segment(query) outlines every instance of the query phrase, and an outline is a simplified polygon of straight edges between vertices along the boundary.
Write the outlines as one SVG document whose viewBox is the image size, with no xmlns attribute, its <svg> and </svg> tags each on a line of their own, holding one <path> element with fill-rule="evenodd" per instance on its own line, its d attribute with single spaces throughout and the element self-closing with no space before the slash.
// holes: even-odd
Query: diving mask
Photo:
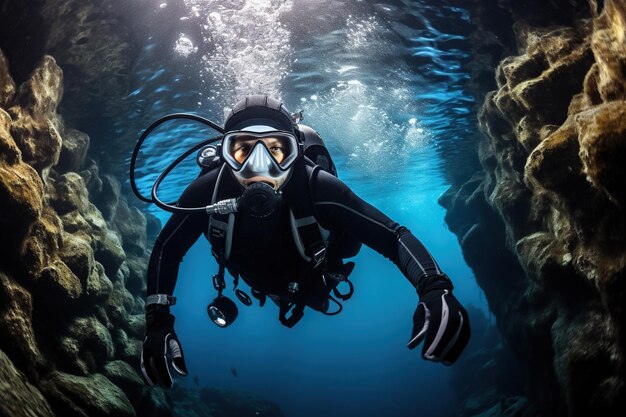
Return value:
<svg viewBox="0 0 626 417">
<path fill-rule="evenodd" d="M 299 143 L 296 137 L 291 132 L 273 130 L 267 126 L 249 126 L 244 130 L 227 132 L 224 136 L 221 147 L 223 160 L 229 165 L 238 181 L 246 187 L 255 182 L 268 182 L 276 191 L 282 186 L 288 177 L 292 167 L 299 154 Z"/>
</svg>

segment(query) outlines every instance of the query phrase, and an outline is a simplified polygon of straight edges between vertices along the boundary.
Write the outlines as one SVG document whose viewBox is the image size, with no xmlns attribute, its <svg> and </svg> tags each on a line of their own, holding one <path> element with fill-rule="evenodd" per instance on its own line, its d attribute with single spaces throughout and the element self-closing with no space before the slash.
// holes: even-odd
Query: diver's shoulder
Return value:
<svg viewBox="0 0 626 417">
<path fill-rule="evenodd" d="M 331 198 L 350 191 L 350 188 L 342 181 L 337 177 L 330 173 L 322 169 L 316 169 L 313 174 L 313 167 L 307 166 L 307 171 L 310 175 L 312 192 L 315 200 Z"/>
</svg>

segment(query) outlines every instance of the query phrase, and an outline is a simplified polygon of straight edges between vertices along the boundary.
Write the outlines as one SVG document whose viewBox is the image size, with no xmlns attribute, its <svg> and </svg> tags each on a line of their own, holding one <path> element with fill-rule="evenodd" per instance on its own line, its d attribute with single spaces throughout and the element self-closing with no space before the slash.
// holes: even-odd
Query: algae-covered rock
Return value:
<svg viewBox="0 0 626 417">
<path fill-rule="evenodd" d="M 104 267 L 107 275 L 114 276 L 126 258 L 126 255 L 123 249 L 119 236 L 111 230 L 106 229 L 96 240 L 95 257 L 97 261 L 101 263 Z"/>
<path fill-rule="evenodd" d="M 122 390 L 101 374 L 97 373 L 82 377 L 56 371 L 50 374 L 46 379 L 41 382 L 40 387 L 57 415 L 83 417 L 130 417 L 136 415 L 134 410 L 127 397 Z"/>
<path fill-rule="evenodd" d="M 144 383 L 133 367 L 125 361 L 120 360 L 116 360 L 106 364 L 104 368 L 104 375 L 126 392 L 137 386 L 144 386 Z"/>
<path fill-rule="evenodd" d="M 45 178 L 44 171 L 57 163 L 60 154 L 61 144 L 61 137 L 56 127 L 50 119 L 39 120 L 35 123 L 30 117 L 19 112 L 18 108 L 10 108 L 9 112 L 14 120 L 11 131 L 14 138 L 22 153 L 23 160 L 34 168 Z"/>
<path fill-rule="evenodd" d="M 0 347 L 11 356 L 16 363 L 26 370 L 31 370 L 44 362 L 36 340 L 32 321 L 33 311 L 33 304 L 31 294 L 24 288 L 4 273 L 0 272 Z"/>
<path fill-rule="evenodd" d="M 121 186 L 118 180 L 114 177 L 110 175 L 102 175 L 100 178 L 99 191 L 95 197 L 95 202 L 105 219 L 109 221 L 113 219 L 115 216 L 120 198 Z"/>
<path fill-rule="evenodd" d="M 54 184 L 54 191 L 51 199 L 51 203 L 59 215 L 66 214 L 77 209 L 81 213 L 86 211 L 89 204 L 88 192 L 82 177 L 76 173 L 72 172 L 68 172 L 55 179 Z"/>
<path fill-rule="evenodd" d="M 136 406 L 137 414 L 138 416 L 163 417 L 173 417 L 175 407 L 172 401 L 162 388 L 155 387 L 145 388 L 141 398 Z"/>
<path fill-rule="evenodd" d="M 90 203 L 86 208 L 81 214 L 88 224 L 92 227 L 94 232 L 104 232 L 108 230 L 107 224 L 101 213 L 94 204 Z M 100 235 L 103 233 L 97 233 L 95 239 L 101 239 Z"/>
<path fill-rule="evenodd" d="M 78 236 L 83 239 L 91 243 L 92 241 L 91 233 L 92 233 L 91 225 L 87 221 L 78 211 L 73 211 L 60 216 L 63 225 L 63 229 L 67 232 Z"/>
<path fill-rule="evenodd" d="M 48 115 L 55 112 L 61 100 L 63 89 L 63 75 L 62 71 L 52 56 L 46 55 L 40 61 L 35 69 L 30 75 L 29 79 L 18 87 L 15 99 L 15 104 L 21 107 L 28 114 L 35 118 L 39 118 L 43 115 Z"/>
<path fill-rule="evenodd" d="M 0 160 L 8 165 L 14 165 L 21 162 L 21 153 L 10 132 L 11 119 L 8 113 L 0 108 Z"/>
<path fill-rule="evenodd" d="M 0 350 L 0 415 L 10 417 L 54 417 L 55 415 L 50 406 L 42 394 L 35 386 L 31 385 L 22 372 L 18 370 L 4 352 Z"/>
<path fill-rule="evenodd" d="M 113 283 L 113 290 L 110 296 L 107 300 L 107 310 L 112 321 L 118 325 L 124 325 L 128 323 L 129 313 L 133 309 L 134 303 L 134 299 L 132 295 L 124 286 L 122 282 L 117 281 Z"/>
<path fill-rule="evenodd" d="M 142 339 L 145 334 L 145 314 L 139 314 L 129 315 L 128 322 L 126 329 L 128 330 L 128 334 L 133 337 L 138 339 Z"/>
<path fill-rule="evenodd" d="M 111 293 L 113 289 L 113 285 L 107 276 L 103 267 L 99 262 L 95 262 L 94 268 L 92 269 L 91 273 L 88 277 L 86 287 L 86 293 L 92 302 L 96 302 L 105 301 Z"/>
<path fill-rule="evenodd" d="M 159 218 L 154 215 L 150 213 L 145 213 L 147 225 L 146 226 L 147 242 L 152 245 L 156 239 L 162 228 L 161 222 Z"/>
<path fill-rule="evenodd" d="M 214 404 L 215 408 L 218 408 L 215 414 L 209 404 L 202 400 L 200 391 L 195 387 L 190 387 L 183 385 L 175 384 L 168 392 L 171 396 L 173 403 L 172 407 L 173 417 L 182 417 L 186 416 L 195 417 L 212 417 L 222 415 L 218 405 Z M 258 415 L 262 415 L 260 411 Z"/>
<path fill-rule="evenodd" d="M 64 231 L 62 235 L 63 238 L 62 247 L 59 254 L 61 259 L 72 271 L 84 286 L 95 267 L 95 261 L 93 251 L 91 247 L 90 242 L 79 235 L 70 233 Z"/>
<path fill-rule="evenodd" d="M 119 201 L 115 215 L 114 222 L 122 237 L 123 245 L 125 250 L 138 256 L 144 256 L 146 249 L 146 228 L 147 224 L 146 217 L 135 207 L 128 207 L 125 201 Z"/>
<path fill-rule="evenodd" d="M 135 257 L 127 258 L 126 265 L 128 266 L 129 272 L 126 282 L 126 286 L 131 293 L 136 294 L 140 293 L 145 290 L 146 284 L 147 265 L 148 261 L 144 258 Z"/>
<path fill-rule="evenodd" d="M 136 411 L 117 384 L 128 391 L 140 415 L 171 416 L 171 403 L 160 389 L 147 389 L 129 363 L 136 363 L 140 355 L 145 324 L 142 301 L 137 301 L 123 284 L 130 282 L 134 292 L 143 290 L 146 265 L 146 220 L 139 210 L 128 206 L 116 178 L 108 176 L 102 181 L 97 163 L 86 157 L 90 143 L 89 135 L 64 126 L 65 122 L 57 111 L 63 92 L 63 74 L 52 57 L 45 55 L 23 84 L 16 89 L 8 70 L 8 63 L 0 50 L 0 229 L 0 323 L 0 348 L 9 355 L 7 367 L 0 351 L 0 415 L 134 416 Z M 21 395 L 30 389 L 21 371 L 39 386 L 50 405 L 35 390 L 29 400 Z M 73 2 L 78 9 L 98 12 L 102 9 L 89 3 Z M 60 4 L 48 5 L 48 11 L 66 9 Z M 60 35 L 59 26 L 51 25 L 54 36 Z M 113 381 L 95 372 L 105 372 Z M 104 208 L 104 215 L 93 202 Z"/>
<path fill-rule="evenodd" d="M 41 216 L 32 224 L 27 237 L 23 245 L 21 253 L 21 262 L 32 277 L 38 277 L 43 268 L 52 264 L 55 260 L 62 242 L 62 237 L 61 232 L 62 224 L 59 218 L 54 211 L 49 206 L 45 206 Z"/>
<path fill-rule="evenodd" d="M 115 347 L 115 357 L 123 359 L 130 362 L 136 361 L 140 356 L 142 348 L 142 339 L 129 338 L 127 334 L 123 329 L 114 327 L 111 332 Z"/>
<path fill-rule="evenodd" d="M 59 158 L 62 140 L 58 130 L 56 110 L 62 95 L 62 72 L 52 57 L 44 56 L 37 67 L 26 82 L 19 86 L 12 106 L 7 110 L 14 120 L 11 126 L 11 132 L 18 146 L 21 150 L 23 160 L 40 172 L 56 164 Z"/>
<path fill-rule="evenodd" d="M 59 342 L 58 347 L 60 355 L 59 362 L 61 369 L 84 375 L 88 375 L 100 369 L 107 361 L 111 360 L 115 351 L 112 338 L 107 328 L 94 316 L 73 318 L 65 330 L 64 334 L 58 337 Z"/>
<path fill-rule="evenodd" d="M 9 67 L 8 62 L 4 54 L 0 48 L 0 108 L 6 107 L 12 100 L 15 93 L 16 88 L 15 83 L 9 72 Z"/>
<path fill-rule="evenodd" d="M 73 171 L 78 172 L 83 167 L 89 146 L 90 142 L 90 138 L 87 134 L 74 129 L 67 129 L 63 137 L 61 152 L 57 166 L 60 169 L 64 171 Z"/>
<path fill-rule="evenodd" d="M 78 299 L 83 293 L 82 286 L 80 280 L 64 262 L 57 260 L 54 263 L 43 268 L 38 279 L 38 284 L 42 292 L 52 299 L 60 303 L 70 302 Z"/>
<path fill-rule="evenodd" d="M 126 395 L 137 411 L 138 405 L 144 394 L 144 391 L 147 387 L 135 370 L 129 363 L 121 360 L 116 360 L 106 364 L 103 372 L 106 377 L 123 390 Z"/>
<path fill-rule="evenodd" d="M 83 177 L 83 178 L 89 191 L 92 201 L 95 201 L 97 195 L 101 192 L 102 188 L 102 181 L 99 175 L 99 168 L 95 161 L 90 158 L 86 158 L 85 165 L 84 169 L 78 173 Z"/>
<path fill-rule="evenodd" d="M 0 109 L 0 228 L 3 232 L 0 236 L 0 246 L 5 255 L 15 255 L 32 222 L 36 220 L 41 213 L 43 206 L 42 196 L 44 192 L 43 184 L 37 172 L 30 166 L 21 162 L 21 153 L 16 144 L 14 138 L 10 132 L 11 118 L 4 110 Z"/>
<path fill-rule="evenodd" d="M 626 78 L 624 73 L 626 66 L 626 39 L 624 35 L 626 28 L 626 4 L 619 0 L 607 1 L 602 13 L 594 22 L 596 29 L 593 34 L 591 45 L 598 67 L 598 92 L 603 101 L 622 100 L 626 97 Z"/>
<path fill-rule="evenodd" d="M 626 101 L 620 100 L 607 103 L 586 112 L 582 112 L 577 115 L 576 120 L 580 133 L 579 139 L 580 145 L 580 158 L 583 164 L 585 173 L 595 186 L 606 193 L 610 198 L 622 206 L 626 206 L 626 165 L 624 161 L 626 157 Z"/>
</svg>

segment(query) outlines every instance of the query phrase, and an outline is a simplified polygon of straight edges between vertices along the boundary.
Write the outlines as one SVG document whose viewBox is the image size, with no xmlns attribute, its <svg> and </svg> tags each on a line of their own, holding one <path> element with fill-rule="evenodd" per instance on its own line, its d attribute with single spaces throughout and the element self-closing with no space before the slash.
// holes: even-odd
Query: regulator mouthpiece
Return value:
<svg viewBox="0 0 626 417">
<path fill-rule="evenodd" d="M 237 207 L 239 211 L 244 212 L 256 218 L 261 218 L 269 216 L 274 212 L 281 202 L 282 196 L 280 192 L 275 191 L 273 187 L 266 183 L 262 182 L 257 182 L 248 186 L 242 195 L 237 201 Z"/>
</svg>

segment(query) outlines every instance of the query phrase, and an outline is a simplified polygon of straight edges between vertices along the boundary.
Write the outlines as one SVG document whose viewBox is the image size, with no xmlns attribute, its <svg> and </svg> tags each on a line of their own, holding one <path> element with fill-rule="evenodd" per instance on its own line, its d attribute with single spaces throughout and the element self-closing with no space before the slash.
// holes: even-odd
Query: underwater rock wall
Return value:
<svg viewBox="0 0 626 417">
<path fill-rule="evenodd" d="M 0 416 L 74 416 L 105 417 L 143 416 L 160 417 L 193 415 L 198 417 L 252 415 L 257 411 L 269 416 L 281 417 L 282 413 L 276 405 L 250 395 L 177 384 L 175 391 L 145 386 L 137 370 L 145 326 L 144 312 L 145 278 L 150 247 L 160 229 L 159 220 L 129 205 L 120 191 L 121 185 L 113 176 L 100 174 L 98 164 L 87 156 L 90 143 L 89 135 L 67 126 L 57 109 L 63 94 L 63 73 L 52 56 L 44 56 L 25 82 L 17 87 L 10 74 L 8 61 L 0 49 Z"/>
<path fill-rule="evenodd" d="M 478 148 L 483 169 L 462 185 L 451 188 L 439 202 L 448 209 L 447 224 L 459 237 L 465 257 L 484 291 L 506 342 L 527 367 L 528 412 L 550 416 L 621 415 L 626 411 L 626 377 L 624 365 L 626 312 L 623 305 L 626 283 L 626 186 L 626 67 L 626 5 L 622 0 L 553 2 L 511 1 L 496 3 L 513 23 L 509 47 L 517 52 L 501 61 L 494 74 L 498 90 L 487 93 L 478 116 L 483 137 Z"/>
<path fill-rule="evenodd" d="M 0 368 L 0 414 L 13 416 L 40 415 L 105 416 L 171 415 L 163 392 L 146 388 L 134 368 L 139 356 L 144 327 L 143 301 L 140 295 L 145 289 L 144 277 L 147 266 L 146 244 L 155 236 L 147 236 L 146 217 L 119 195 L 119 183 L 112 177 L 99 175 L 96 163 L 85 156 L 90 142 L 86 134 L 65 126 L 63 119 L 56 111 L 63 93 L 63 73 L 51 56 L 44 56 L 26 81 L 17 88 L 10 75 L 7 60 L 0 50 L 0 198 Z"/>
</svg>

